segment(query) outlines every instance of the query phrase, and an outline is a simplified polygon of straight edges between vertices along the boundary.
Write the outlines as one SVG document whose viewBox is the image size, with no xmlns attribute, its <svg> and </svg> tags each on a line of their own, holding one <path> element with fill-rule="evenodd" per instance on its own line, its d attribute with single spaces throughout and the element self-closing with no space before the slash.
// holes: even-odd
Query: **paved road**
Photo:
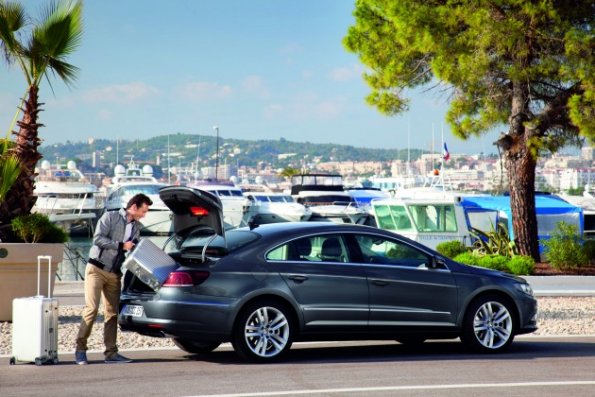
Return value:
<svg viewBox="0 0 595 397">
<path fill-rule="evenodd" d="M 148 350 L 125 352 L 137 361 L 131 364 L 108 365 L 102 362 L 100 353 L 90 353 L 91 364 L 87 366 L 74 365 L 72 355 L 62 355 L 60 364 L 39 367 L 29 364 L 10 365 L 0 363 L 0 393 L 1 397 L 24 396 L 121 396 L 265 396 L 429 396 L 461 397 L 518 396 L 526 397 L 563 396 L 595 396 L 595 337 L 518 337 L 508 354 L 484 355 L 467 353 L 460 342 L 430 342 L 415 350 L 393 342 L 296 344 L 284 363 L 261 365 L 247 364 L 238 360 L 237 356 L 226 345 L 206 357 L 192 356 L 178 350 Z"/>
</svg>

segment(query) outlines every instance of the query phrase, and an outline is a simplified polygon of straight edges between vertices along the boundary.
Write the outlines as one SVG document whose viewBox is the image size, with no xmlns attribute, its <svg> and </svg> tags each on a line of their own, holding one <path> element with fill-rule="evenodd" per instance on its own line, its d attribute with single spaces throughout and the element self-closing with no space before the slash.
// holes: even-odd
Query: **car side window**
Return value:
<svg viewBox="0 0 595 397">
<path fill-rule="evenodd" d="M 320 235 L 318 236 L 311 236 L 293 240 L 274 249 L 269 252 L 266 257 L 267 260 L 307 261 L 318 262 L 349 262 L 348 249 L 342 237 L 338 235 Z"/>
<path fill-rule="evenodd" d="M 355 237 L 362 254 L 362 258 L 365 263 L 395 265 L 419 268 L 430 268 L 431 257 L 415 248 L 402 242 L 385 238 L 381 236 L 363 235 L 356 235 Z"/>
</svg>

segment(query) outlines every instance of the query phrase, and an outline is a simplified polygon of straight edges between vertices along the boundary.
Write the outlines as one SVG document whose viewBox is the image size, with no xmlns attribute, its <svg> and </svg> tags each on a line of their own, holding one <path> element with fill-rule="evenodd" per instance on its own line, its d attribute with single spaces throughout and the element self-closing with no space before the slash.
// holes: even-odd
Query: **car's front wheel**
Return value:
<svg viewBox="0 0 595 397">
<path fill-rule="evenodd" d="M 293 324 L 290 312 L 285 306 L 278 302 L 265 300 L 251 303 L 244 308 L 238 316 L 232 337 L 232 344 L 236 352 L 244 359 L 256 362 L 268 362 L 275 361 L 290 349 L 293 336 Z"/>
<path fill-rule="evenodd" d="M 501 297 L 493 295 L 489 295 L 480 298 L 473 302 L 469 307 L 465 316 L 462 335 L 461 336 L 462 341 L 472 349 L 483 352 L 497 352 L 506 349 L 512 342 L 514 338 L 515 320 L 514 313 L 511 308 L 509 303 Z"/>
<path fill-rule="evenodd" d="M 174 338 L 173 341 L 176 346 L 182 350 L 189 353 L 198 354 L 206 354 L 211 352 L 217 348 L 221 344 L 218 342 L 205 342 L 197 341 L 181 338 Z"/>
</svg>

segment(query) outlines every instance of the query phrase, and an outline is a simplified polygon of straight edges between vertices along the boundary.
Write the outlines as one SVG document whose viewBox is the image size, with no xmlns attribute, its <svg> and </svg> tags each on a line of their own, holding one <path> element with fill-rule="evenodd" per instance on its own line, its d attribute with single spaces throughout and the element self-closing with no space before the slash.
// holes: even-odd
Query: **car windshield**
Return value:
<svg viewBox="0 0 595 397">
<path fill-rule="evenodd" d="M 231 230 L 226 232 L 225 239 L 220 236 L 215 237 L 211 242 L 213 233 L 205 233 L 204 228 L 199 228 L 196 232 L 192 232 L 184 239 L 178 238 L 174 238 L 169 241 L 164 250 L 169 254 L 182 253 L 201 253 L 206 243 L 208 244 L 207 253 L 208 256 L 223 256 L 240 248 L 254 242 L 260 238 L 258 234 L 248 230 Z"/>
</svg>

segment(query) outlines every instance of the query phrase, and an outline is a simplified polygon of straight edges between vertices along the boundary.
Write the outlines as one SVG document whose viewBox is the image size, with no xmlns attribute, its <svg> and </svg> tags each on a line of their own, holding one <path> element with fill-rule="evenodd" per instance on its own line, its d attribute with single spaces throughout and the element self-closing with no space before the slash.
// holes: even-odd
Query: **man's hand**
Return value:
<svg viewBox="0 0 595 397">
<path fill-rule="evenodd" d="M 126 241 L 128 242 L 124 242 L 123 247 L 123 248 L 125 251 L 129 251 L 132 250 L 135 245 L 134 242 L 130 241 Z"/>
</svg>

